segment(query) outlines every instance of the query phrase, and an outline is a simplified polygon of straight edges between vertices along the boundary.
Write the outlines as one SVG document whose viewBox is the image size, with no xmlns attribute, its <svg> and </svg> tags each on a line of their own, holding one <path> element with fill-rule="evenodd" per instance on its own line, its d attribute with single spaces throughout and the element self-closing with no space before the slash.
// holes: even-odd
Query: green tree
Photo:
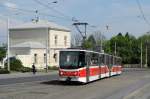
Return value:
<svg viewBox="0 0 150 99">
<path fill-rule="evenodd" d="M 96 46 L 96 42 L 94 37 L 95 36 L 91 35 L 88 37 L 89 38 L 85 40 L 82 44 L 83 48 L 86 49 L 94 50 L 95 46 Z"/>
<path fill-rule="evenodd" d="M 119 56 L 122 57 L 123 61 L 123 63 L 128 64 L 136 64 L 140 62 L 139 60 L 140 60 L 139 54 L 140 56 L 140 51 L 138 43 L 138 41 L 135 37 L 131 35 L 127 32 L 125 35 L 122 35 L 122 33 L 118 33 L 118 35 L 113 37 L 109 40 L 106 42 L 105 46 L 105 50 L 106 52 L 114 55 L 115 49 L 115 42 L 117 46 L 116 50 L 117 52 L 118 57 Z"/>
<path fill-rule="evenodd" d="M 23 68 L 23 66 L 22 62 L 18 59 L 14 58 L 10 58 L 10 70 L 15 71 L 20 71 L 21 68 Z M 7 70 L 7 64 L 6 62 L 5 67 Z"/>
<path fill-rule="evenodd" d="M 146 62 L 146 58 L 145 60 L 146 56 L 146 52 L 145 54 L 146 50 L 146 45 L 147 47 L 148 52 L 147 50 L 148 53 L 147 54 L 148 61 L 147 59 L 148 65 L 149 67 L 150 65 L 150 35 L 147 33 L 143 35 L 138 38 L 138 44 L 140 49 L 141 44 L 141 42 L 143 46 L 142 47 L 143 53 L 142 51 L 143 57 L 143 64 L 147 63 Z"/>
<path fill-rule="evenodd" d="M 0 47 L 0 61 L 2 61 L 5 56 L 6 58 L 6 51 L 5 47 Z"/>
<path fill-rule="evenodd" d="M 82 47 L 85 49 L 91 49 L 92 47 L 92 43 L 87 40 L 86 40 L 82 43 Z"/>
</svg>

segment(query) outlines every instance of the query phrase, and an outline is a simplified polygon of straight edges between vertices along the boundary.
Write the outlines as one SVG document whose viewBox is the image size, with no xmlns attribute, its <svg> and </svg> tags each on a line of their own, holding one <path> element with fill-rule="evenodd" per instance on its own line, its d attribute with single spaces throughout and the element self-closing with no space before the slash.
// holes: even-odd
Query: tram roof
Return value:
<svg viewBox="0 0 150 99">
<path fill-rule="evenodd" d="M 80 51 L 89 52 L 101 54 L 112 56 L 117 58 L 121 58 L 121 57 L 116 56 L 105 53 L 102 53 L 94 51 L 89 50 L 77 49 L 63 49 L 59 51 Z"/>
<path fill-rule="evenodd" d="M 64 49 L 59 51 L 79 51 L 90 52 L 102 54 L 102 53 L 94 51 L 88 50 L 76 49 Z"/>
</svg>

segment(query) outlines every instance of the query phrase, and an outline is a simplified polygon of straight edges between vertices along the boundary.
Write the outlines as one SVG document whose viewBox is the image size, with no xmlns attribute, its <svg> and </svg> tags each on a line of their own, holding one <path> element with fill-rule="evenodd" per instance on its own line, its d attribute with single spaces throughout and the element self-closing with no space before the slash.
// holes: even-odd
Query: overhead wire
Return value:
<svg viewBox="0 0 150 99">
<path fill-rule="evenodd" d="M 142 17 L 146 24 L 148 24 L 150 27 L 150 23 L 147 19 L 145 15 L 141 4 L 139 0 L 136 0 L 138 7 L 142 16 Z"/>
<path fill-rule="evenodd" d="M 14 7 L 7 7 L 9 8 L 17 10 L 28 13 L 37 14 L 37 11 L 38 11 L 39 16 L 40 15 L 42 16 L 46 16 L 50 17 L 48 16 L 55 18 L 62 19 L 68 21 L 75 22 L 79 22 L 79 20 L 78 20 L 74 17 L 69 16 L 61 12 L 46 4 L 38 0 L 33 0 L 40 5 L 41 5 L 50 10 L 55 11 L 53 12 L 60 14 L 58 15 L 62 15 L 60 16 L 52 15 L 47 13 L 41 12 L 39 11 L 38 10 L 33 10 L 25 9 Z M 89 24 L 90 28 L 91 27 L 94 26 Z"/>
<path fill-rule="evenodd" d="M 43 12 L 39 12 L 38 10 L 38 14 L 40 14 L 42 16 L 46 16 L 55 18 L 62 19 L 68 21 L 72 21 L 72 20 L 59 16 L 57 16 L 49 14 Z M 11 7 L 7 7 L 9 8 L 17 10 L 28 13 L 33 13 L 31 14 L 36 13 L 37 10 L 31 10 L 18 8 Z M 1 4 L 0 3 L 0 5 L 1 5 Z"/>
<path fill-rule="evenodd" d="M 40 5 L 41 5 L 52 11 L 53 11 L 59 14 L 60 15 L 61 15 L 66 18 L 70 20 L 74 21 L 74 17 L 69 16 L 59 11 L 48 5 L 38 0 L 33 0 Z"/>
</svg>

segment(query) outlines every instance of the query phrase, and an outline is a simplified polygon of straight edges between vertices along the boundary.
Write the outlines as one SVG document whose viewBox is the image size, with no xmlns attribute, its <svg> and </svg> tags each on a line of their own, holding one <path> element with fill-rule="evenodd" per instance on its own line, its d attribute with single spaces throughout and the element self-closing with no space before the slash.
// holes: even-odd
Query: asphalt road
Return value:
<svg viewBox="0 0 150 99">
<path fill-rule="evenodd" d="M 54 74 L 50 74 L 52 75 L 42 75 L 36 76 L 26 77 L 12 78 L 0 79 L 0 85 L 6 85 L 20 83 L 32 82 L 41 81 L 47 81 L 52 80 L 58 78 L 58 75 Z"/>
<path fill-rule="evenodd" d="M 150 82 L 150 70 L 125 70 L 122 75 L 96 81 L 85 85 L 81 85 L 76 83 L 67 84 L 65 83 L 61 83 L 57 80 L 59 76 L 55 75 L 43 76 L 43 78 L 39 77 L 35 78 L 30 78 L 30 80 L 25 80 L 28 78 L 21 78 L 18 82 L 19 83 L 15 84 L 15 80 L 13 80 L 13 79 L 9 82 L 5 81 L 3 81 L 4 84 L 4 82 L 8 83 L 4 85 L 3 86 L 1 82 L 0 89 L 0 99 L 123 99 L 131 93 L 137 90 Z M 14 82 L 14 84 L 10 84 L 10 83 L 11 82 Z M 23 81 L 24 79 L 25 81 L 25 82 Z M 20 83 L 23 82 L 25 83 Z M 40 79 L 40 83 L 39 81 Z"/>
</svg>

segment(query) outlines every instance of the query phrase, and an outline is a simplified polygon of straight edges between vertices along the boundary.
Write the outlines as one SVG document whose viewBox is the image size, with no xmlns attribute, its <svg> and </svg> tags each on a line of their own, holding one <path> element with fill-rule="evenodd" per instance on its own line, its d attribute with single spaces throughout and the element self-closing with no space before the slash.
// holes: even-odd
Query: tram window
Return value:
<svg viewBox="0 0 150 99">
<path fill-rule="evenodd" d="M 104 55 L 105 62 L 104 62 L 106 66 L 107 62 L 107 55 Z"/>
<path fill-rule="evenodd" d="M 116 58 L 116 65 L 118 65 L 118 58 Z"/>
<path fill-rule="evenodd" d="M 105 63 L 105 55 L 102 55 L 102 61 L 104 65 Z"/>
<path fill-rule="evenodd" d="M 85 53 L 84 52 L 80 52 L 79 55 L 79 67 L 81 67 L 85 66 Z"/>
<path fill-rule="evenodd" d="M 108 55 L 105 55 L 105 64 L 107 65 L 109 63 L 109 59 Z"/>
<path fill-rule="evenodd" d="M 91 53 L 90 56 L 91 54 L 90 61 L 90 66 L 98 66 L 99 64 L 98 59 L 99 55 L 95 53 Z"/>
<path fill-rule="evenodd" d="M 114 57 L 110 56 L 110 65 L 114 64 L 113 63 L 113 58 Z"/>
<path fill-rule="evenodd" d="M 119 65 L 121 65 L 121 61 L 122 61 L 120 57 L 119 59 Z"/>
<path fill-rule="evenodd" d="M 116 58 L 116 65 L 118 65 L 118 58 Z"/>
<path fill-rule="evenodd" d="M 100 55 L 99 58 L 100 56 L 100 62 L 99 62 L 102 66 L 104 63 L 104 55 Z"/>
<path fill-rule="evenodd" d="M 115 65 L 115 57 L 113 55 L 113 65 Z"/>
<path fill-rule="evenodd" d="M 60 53 L 60 67 L 63 68 L 78 68 L 79 56 L 79 52 L 71 51 L 64 51 Z"/>
<path fill-rule="evenodd" d="M 109 56 L 109 65 L 111 65 L 111 56 Z"/>
<path fill-rule="evenodd" d="M 111 58 L 112 57 L 108 56 L 108 63 L 110 66 L 111 62 Z"/>
<path fill-rule="evenodd" d="M 117 58 L 117 65 L 119 65 L 119 58 Z"/>
<path fill-rule="evenodd" d="M 117 58 L 115 56 L 115 62 L 114 60 L 115 63 L 113 64 L 117 65 Z"/>
</svg>

